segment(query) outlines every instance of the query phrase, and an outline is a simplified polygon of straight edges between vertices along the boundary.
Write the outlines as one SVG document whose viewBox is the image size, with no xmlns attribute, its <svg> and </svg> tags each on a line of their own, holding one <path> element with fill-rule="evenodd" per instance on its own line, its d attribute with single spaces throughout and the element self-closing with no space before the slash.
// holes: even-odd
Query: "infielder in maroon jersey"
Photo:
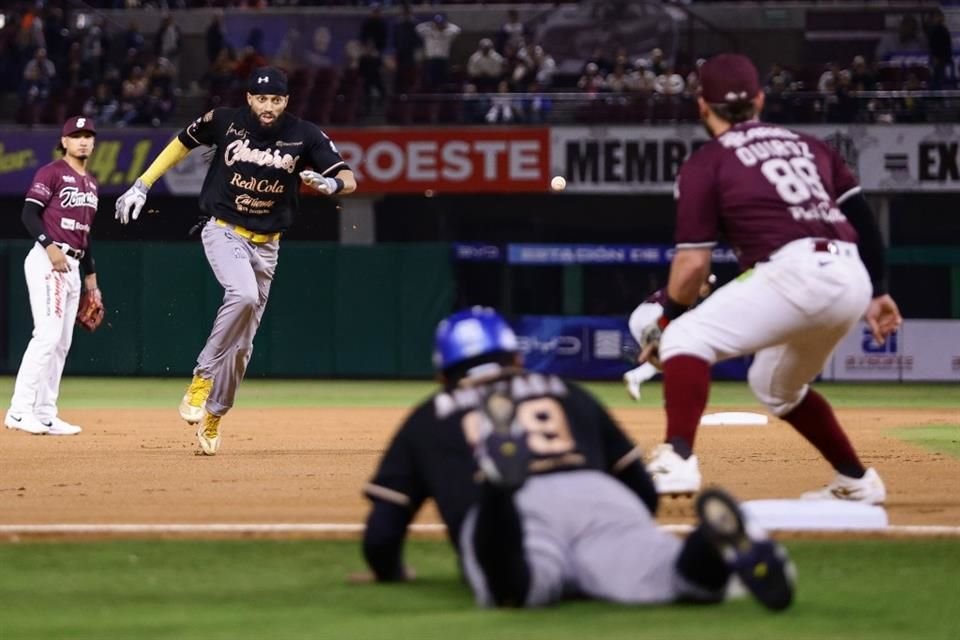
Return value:
<svg viewBox="0 0 960 640">
<path fill-rule="evenodd" d="M 658 358 L 662 364 L 667 425 L 666 442 L 657 447 L 648 465 L 660 493 L 691 493 L 700 489 L 701 477 L 693 447 L 696 431 L 708 397 L 711 364 L 728 358 L 756 354 L 747 378 L 754 394 L 774 414 L 789 423 L 816 448 L 838 473 L 825 489 L 804 494 L 804 498 L 841 499 L 882 504 L 887 492 L 876 470 L 864 467 L 826 399 L 809 387 L 840 340 L 863 316 L 880 344 L 902 323 L 900 312 L 884 287 L 884 247 L 870 208 L 851 172 L 837 153 L 818 139 L 757 120 L 765 102 L 755 67 L 747 57 L 724 53 L 708 60 L 701 68 L 700 116 L 712 139 L 695 152 L 682 167 L 674 190 L 677 201 L 676 252 L 671 267 L 663 316 L 657 322 L 663 336 L 650 332 L 642 359 Z M 695 308 L 690 310 L 710 269 L 711 251 L 722 236 L 735 248 L 744 273 L 720 289 Z"/>
<path fill-rule="evenodd" d="M 93 119 L 73 116 L 63 125 L 61 140 L 63 158 L 41 167 L 34 176 L 26 196 L 22 214 L 23 223 L 36 242 L 23 263 L 34 324 L 34 330 L 20 365 L 10 406 L 4 421 L 6 427 L 34 434 L 73 435 L 81 432 L 81 427 L 66 422 L 58 416 L 57 400 L 65 361 L 71 345 L 74 325 L 81 295 L 81 268 L 84 272 L 83 285 L 89 295 L 100 296 L 89 237 L 98 204 L 97 182 L 86 170 L 86 164 L 94 148 L 95 126 Z"/>
</svg>

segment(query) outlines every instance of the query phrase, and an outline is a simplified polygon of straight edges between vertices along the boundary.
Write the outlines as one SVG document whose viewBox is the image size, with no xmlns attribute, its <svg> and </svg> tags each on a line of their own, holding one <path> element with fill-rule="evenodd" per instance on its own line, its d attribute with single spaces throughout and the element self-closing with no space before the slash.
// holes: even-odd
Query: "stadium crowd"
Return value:
<svg viewBox="0 0 960 640">
<path fill-rule="evenodd" d="M 324 124 L 362 121 L 400 123 L 495 123 L 696 121 L 699 59 L 680 53 L 670 58 L 659 48 L 638 52 L 616 42 L 595 49 L 571 74 L 569 60 L 557 60 L 536 38 L 514 9 L 506 9 L 498 31 L 482 35 L 466 56 L 451 55 L 465 31 L 435 7 L 402 5 L 388 20 L 380 3 L 371 3 L 354 37 L 345 44 L 342 64 L 334 64 L 328 54 L 329 38 L 319 28 L 308 44 L 290 36 L 272 56 L 262 48 L 263 34 L 253 28 L 241 47 L 229 44 L 221 17 L 213 16 L 205 32 L 206 71 L 199 83 L 210 107 L 242 100 L 243 82 L 253 68 L 267 64 L 279 65 L 290 73 L 291 111 Z M 59 122 L 68 111 L 94 117 L 102 126 L 163 125 L 169 121 L 185 88 L 177 77 L 183 48 L 181 32 L 169 14 L 154 33 L 143 33 L 134 20 L 121 27 L 89 12 L 87 21 L 67 21 L 63 7 L 23 2 L 8 11 L 0 33 L 0 92 L 18 94 L 16 120 L 23 124 Z M 887 34 L 872 51 L 865 51 L 846 62 L 801 66 L 775 63 L 766 75 L 767 120 L 785 122 L 912 122 L 930 119 L 930 106 L 940 110 L 954 102 L 917 92 L 958 88 L 950 35 L 940 11 L 921 17 L 905 14 L 897 31 Z M 103 7 L 129 6 L 130 0 L 92 2 Z M 194 6 L 189 2 L 166 2 L 159 7 Z"/>
</svg>

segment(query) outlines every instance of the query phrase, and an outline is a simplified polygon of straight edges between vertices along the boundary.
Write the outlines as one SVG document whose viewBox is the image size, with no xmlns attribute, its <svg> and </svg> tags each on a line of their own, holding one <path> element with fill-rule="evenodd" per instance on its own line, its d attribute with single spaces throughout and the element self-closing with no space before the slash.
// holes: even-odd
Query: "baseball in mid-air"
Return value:
<svg viewBox="0 0 960 640">
<path fill-rule="evenodd" d="M 554 191 L 563 191 L 566 187 L 566 181 L 564 177 L 560 176 L 554 176 L 550 183 L 551 189 Z"/>
</svg>

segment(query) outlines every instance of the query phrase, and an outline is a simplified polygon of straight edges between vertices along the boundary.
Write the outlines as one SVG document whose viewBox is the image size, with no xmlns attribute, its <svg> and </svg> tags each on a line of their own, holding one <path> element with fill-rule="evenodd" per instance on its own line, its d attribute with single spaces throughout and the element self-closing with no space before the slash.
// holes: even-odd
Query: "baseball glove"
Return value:
<svg viewBox="0 0 960 640">
<path fill-rule="evenodd" d="M 643 329 L 639 342 L 640 352 L 636 362 L 641 364 L 647 362 L 651 364 L 659 370 L 662 370 L 662 366 L 659 356 L 659 345 L 662 333 L 661 319 L 657 319 Z"/>
<path fill-rule="evenodd" d="M 103 320 L 105 313 L 101 292 L 98 287 L 93 289 L 85 290 L 81 295 L 76 321 L 76 323 L 81 325 L 87 330 L 93 332 L 99 327 Z"/>
</svg>

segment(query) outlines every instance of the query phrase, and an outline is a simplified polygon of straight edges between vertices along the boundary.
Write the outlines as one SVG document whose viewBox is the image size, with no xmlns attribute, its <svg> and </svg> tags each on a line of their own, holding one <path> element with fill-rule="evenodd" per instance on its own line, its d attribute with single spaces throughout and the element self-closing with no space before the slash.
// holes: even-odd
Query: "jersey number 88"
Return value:
<svg viewBox="0 0 960 640">
<path fill-rule="evenodd" d="M 781 198 L 788 204 L 797 205 L 807 201 L 812 197 L 825 201 L 829 201 L 829 197 L 823 185 L 817 169 L 813 162 L 807 158 L 798 157 L 787 160 L 780 158 L 770 159 L 763 162 L 760 167 L 761 172 L 776 189 Z"/>
</svg>

